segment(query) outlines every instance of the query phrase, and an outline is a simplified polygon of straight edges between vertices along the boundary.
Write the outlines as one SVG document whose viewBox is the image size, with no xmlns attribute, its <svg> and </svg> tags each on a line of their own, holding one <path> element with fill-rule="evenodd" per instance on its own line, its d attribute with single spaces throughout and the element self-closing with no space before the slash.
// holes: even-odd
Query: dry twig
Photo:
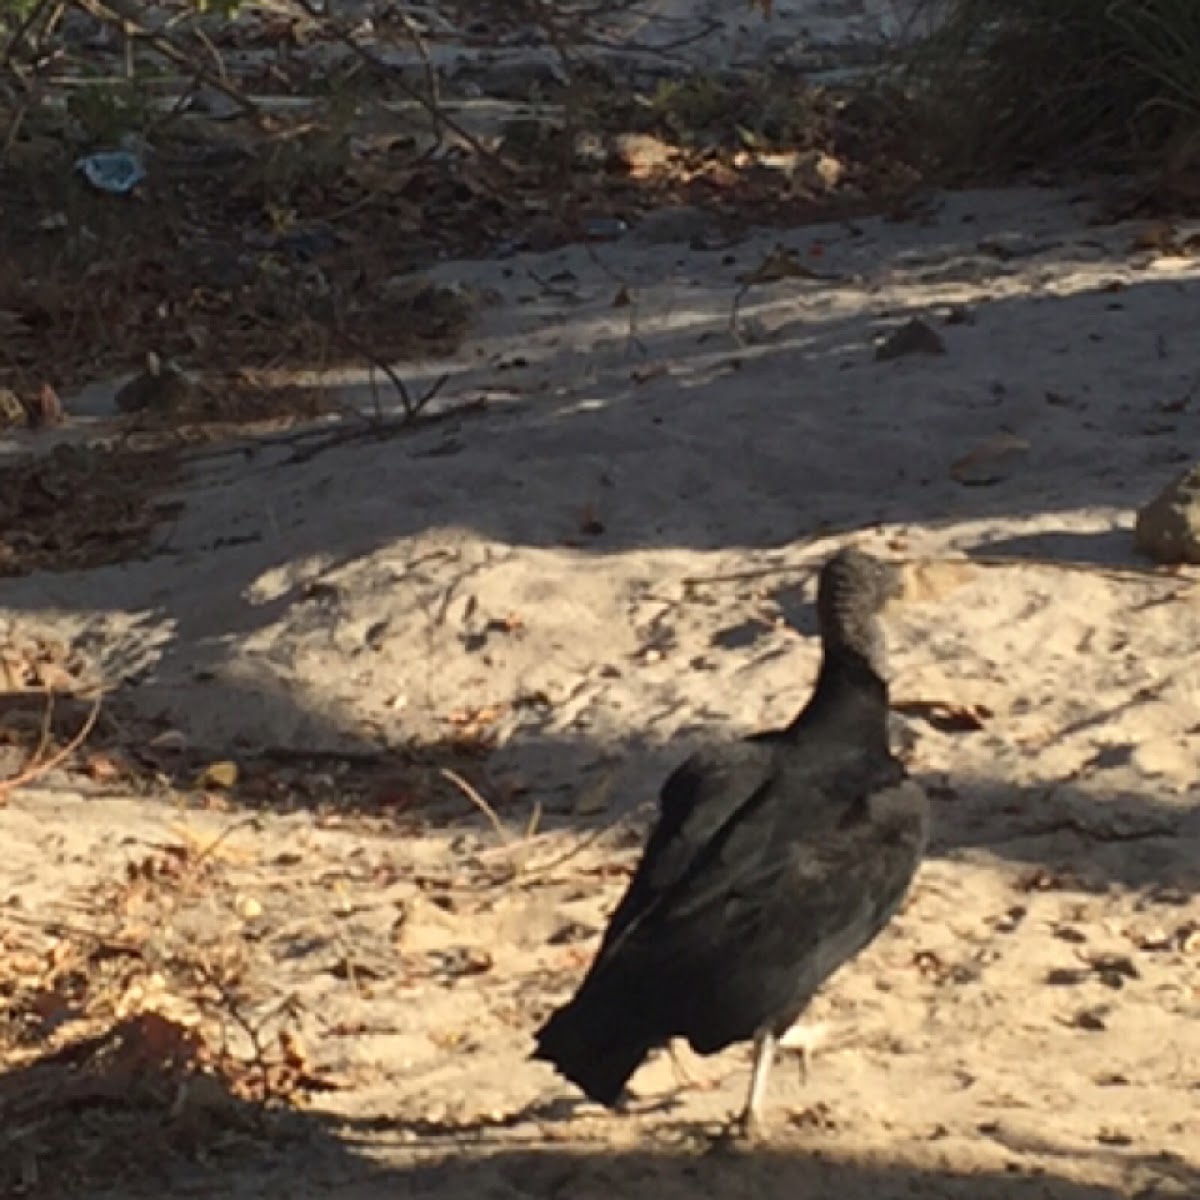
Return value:
<svg viewBox="0 0 1200 1200">
<path fill-rule="evenodd" d="M 75 0 L 79 7 L 106 24 L 130 31 L 176 65 L 191 73 L 228 98 L 247 116 L 257 122 L 262 117 L 258 107 L 220 73 L 195 62 L 195 56 L 171 37 L 148 28 L 143 19 L 142 11 L 133 0 Z"/>
<path fill-rule="evenodd" d="M 449 768 L 441 768 L 439 773 L 458 788 L 469 801 L 486 816 L 500 839 L 509 849 L 513 848 L 512 837 L 494 809 L 474 787 L 457 772 Z"/>
<path fill-rule="evenodd" d="M 53 708 L 53 692 L 48 690 L 47 713 L 43 720 L 43 727 L 38 746 L 27 765 L 15 776 L 6 780 L 0 780 L 0 803 L 7 803 L 8 796 L 18 788 L 54 770 L 82 745 L 91 732 L 99 716 L 102 703 L 102 693 L 98 693 L 87 717 L 80 729 L 66 745 L 48 759 L 42 759 L 48 734 L 50 714 Z"/>
<path fill-rule="evenodd" d="M 373 70 L 389 79 L 398 90 L 421 106 L 434 122 L 435 134 L 441 126 L 451 131 L 482 160 L 510 178 L 514 173 L 510 164 L 491 150 L 459 122 L 447 114 L 435 95 L 429 95 L 407 83 L 401 75 L 360 42 L 351 31 L 309 0 L 295 0 L 296 5 L 311 18 L 330 30 L 337 39 Z"/>
</svg>

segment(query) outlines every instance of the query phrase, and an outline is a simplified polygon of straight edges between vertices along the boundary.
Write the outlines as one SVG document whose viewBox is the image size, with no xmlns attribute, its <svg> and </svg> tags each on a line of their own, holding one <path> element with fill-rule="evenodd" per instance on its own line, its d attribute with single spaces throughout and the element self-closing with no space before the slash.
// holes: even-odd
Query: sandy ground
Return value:
<svg viewBox="0 0 1200 1200">
<path fill-rule="evenodd" d="M 0 597 L 2 629 L 66 637 L 97 662 L 130 719 L 178 729 L 191 744 L 239 756 L 264 747 L 380 748 L 444 736 L 465 710 L 483 710 L 500 743 L 474 778 L 514 830 L 539 806 L 543 827 L 516 882 L 488 875 L 511 854 L 465 799 L 450 822 L 366 827 L 268 811 L 227 838 L 229 878 L 262 906 L 252 941 L 278 996 L 292 995 L 314 1063 L 344 1081 L 302 1118 L 306 1137 L 226 1169 L 219 1152 L 154 1195 L 437 1196 L 1056 1197 L 1200 1196 L 1200 834 L 1195 745 L 1200 723 L 1200 595 L 1191 576 L 1138 574 L 1132 514 L 1195 453 L 1199 267 L 1135 247 L 1133 228 L 1091 225 L 1087 203 L 1052 191 L 935 197 L 921 220 L 812 227 L 705 252 L 639 242 L 444 267 L 438 275 L 479 297 L 478 329 L 456 360 L 406 370 L 413 387 L 450 370 L 443 406 L 488 402 L 403 439 L 332 450 L 297 464 L 286 444 L 198 459 L 181 495 L 184 510 L 146 559 L 93 572 L 5 581 Z M 904 913 L 863 959 L 834 980 L 813 1009 L 826 1031 L 807 1084 L 780 1068 L 770 1142 L 754 1154 L 706 1155 L 702 1132 L 740 1102 L 749 1056 L 741 1049 L 688 1067 L 710 1086 L 677 1089 L 666 1059 L 636 1076 L 637 1112 L 617 1117 L 582 1103 L 527 1054 L 531 1028 L 575 983 L 638 846 L 638 819 L 578 844 L 652 798 L 662 773 L 699 741 L 786 720 L 808 695 L 817 653 L 809 610 L 813 567 L 845 540 L 919 564 L 923 597 L 889 622 L 895 698 L 945 704 L 958 722 L 898 715 L 896 741 L 935 799 L 936 843 Z M 0 895 L 47 919 L 72 913 L 72 895 L 184 826 L 205 838 L 238 818 L 156 799 L 81 794 L 66 784 L 17 792 L 0 812 Z M 876 360 L 875 345 L 914 316 L 938 332 L 945 352 Z M 747 290 L 730 325 L 740 279 L 783 241 L 807 272 Z"/>
</svg>

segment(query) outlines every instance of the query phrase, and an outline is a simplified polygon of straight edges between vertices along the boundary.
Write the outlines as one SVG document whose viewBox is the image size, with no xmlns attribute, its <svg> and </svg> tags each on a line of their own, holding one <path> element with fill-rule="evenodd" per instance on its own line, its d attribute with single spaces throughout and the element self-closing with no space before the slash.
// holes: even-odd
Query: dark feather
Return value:
<svg viewBox="0 0 1200 1200">
<path fill-rule="evenodd" d="M 649 1051 L 674 1036 L 686 1037 L 695 1051 L 707 1055 L 768 1028 L 779 1034 L 793 1023 L 828 976 L 868 945 L 898 908 L 924 850 L 928 818 L 923 798 L 910 794 L 895 804 L 874 804 L 873 798 L 901 787 L 906 773 L 887 747 L 887 686 L 872 662 L 878 641 L 872 618 L 880 598 L 862 601 L 873 606 L 865 618 L 845 591 L 828 621 L 848 618 L 868 640 L 845 637 L 845 622 L 826 638 L 821 672 L 811 701 L 790 727 L 696 752 L 662 786 L 660 815 L 634 877 L 612 916 L 594 962 L 575 996 L 538 1031 L 535 1057 L 548 1060 L 592 1098 L 610 1106 Z"/>
</svg>

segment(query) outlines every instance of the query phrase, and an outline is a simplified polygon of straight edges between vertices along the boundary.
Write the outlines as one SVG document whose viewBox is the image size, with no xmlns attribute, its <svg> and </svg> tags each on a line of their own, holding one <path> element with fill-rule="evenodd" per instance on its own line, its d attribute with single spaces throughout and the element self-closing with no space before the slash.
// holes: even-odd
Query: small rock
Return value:
<svg viewBox="0 0 1200 1200">
<path fill-rule="evenodd" d="M 875 357 L 876 361 L 886 361 L 914 354 L 942 355 L 946 353 L 945 343 L 938 333 L 927 324 L 919 319 L 913 318 L 890 335 L 876 348 Z"/>
<path fill-rule="evenodd" d="M 470 319 L 474 312 L 490 300 L 490 296 L 466 285 L 455 282 L 440 285 L 424 274 L 392 276 L 383 282 L 381 289 L 389 302 L 397 308 L 401 308 L 422 321 L 426 328 L 452 330 L 458 328 Z"/>
<path fill-rule="evenodd" d="M 1162 492 L 1138 512 L 1135 528 L 1135 541 L 1139 550 L 1157 562 L 1167 564 L 1189 563 L 1200 564 L 1200 463 L 1189 468 L 1170 483 Z"/>
<path fill-rule="evenodd" d="M 216 121 L 232 120 L 244 111 L 228 94 L 206 86 L 201 86 L 191 94 L 190 111 Z"/>
<path fill-rule="evenodd" d="M 537 53 L 532 55 L 508 58 L 486 63 L 472 63 L 454 73 L 453 82 L 458 85 L 474 84 L 489 98 L 525 101 L 543 90 L 560 88 L 568 82 L 562 68 L 550 54 Z"/>
</svg>

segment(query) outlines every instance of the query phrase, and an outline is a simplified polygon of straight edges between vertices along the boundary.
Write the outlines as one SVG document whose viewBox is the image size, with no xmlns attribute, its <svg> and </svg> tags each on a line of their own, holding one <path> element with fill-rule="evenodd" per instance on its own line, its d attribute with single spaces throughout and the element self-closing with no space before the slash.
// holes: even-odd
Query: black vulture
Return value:
<svg viewBox="0 0 1200 1200">
<path fill-rule="evenodd" d="M 865 948 L 897 912 L 925 850 L 930 819 L 927 799 L 888 748 L 889 698 L 879 613 L 902 589 L 899 569 L 852 547 L 832 555 L 820 572 L 817 602 L 823 657 L 811 700 L 788 727 L 699 750 L 674 771 L 661 790 L 659 815 L 628 889 L 613 914 L 591 967 L 573 998 L 551 1015 L 536 1035 L 535 1058 L 547 1061 L 595 1102 L 618 1108 L 628 1079 L 651 1051 L 681 1036 L 702 1056 L 753 1038 L 754 1055 L 749 1094 L 736 1128 L 751 1134 L 761 1115 L 766 1082 L 779 1038 L 793 1025 L 826 979 Z"/>
</svg>

